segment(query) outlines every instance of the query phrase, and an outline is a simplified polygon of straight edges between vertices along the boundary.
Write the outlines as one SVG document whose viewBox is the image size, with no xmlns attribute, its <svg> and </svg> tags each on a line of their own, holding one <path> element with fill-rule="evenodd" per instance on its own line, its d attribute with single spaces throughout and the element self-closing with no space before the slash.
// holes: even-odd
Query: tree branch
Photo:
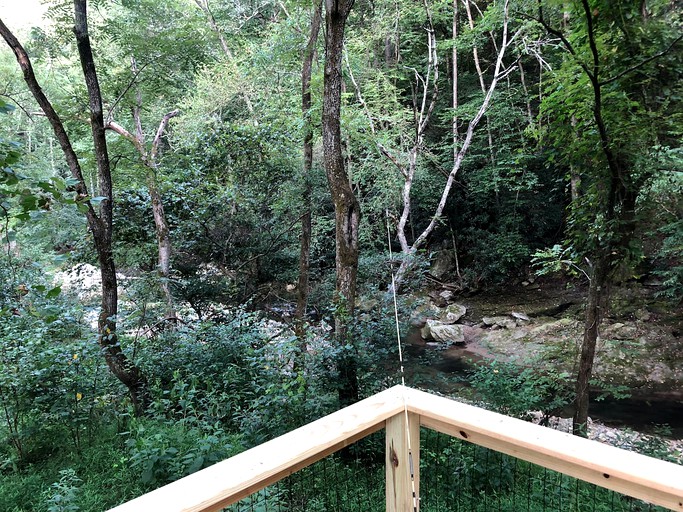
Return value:
<svg viewBox="0 0 683 512">
<path fill-rule="evenodd" d="M 665 49 L 632 66 L 612 77 L 608 79 L 601 81 L 600 84 L 602 86 L 609 84 L 615 81 L 632 72 L 664 55 L 673 49 L 675 45 L 683 39 L 683 34 L 678 37 Z"/>
<path fill-rule="evenodd" d="M 44 93 L 37 80 L 30 60 L 25 50 L 14 35 L 0 18 L 0 34 L 14 53 L 17 61 L 22 71 L 24 79 L 29 89 L 48 120 L 64 155 L 72 175 L 78 182 L 76 189 L 77 194 L 82 197 L 88 196 L 88 191 L 77 156 L 72 146 L 61 119 Z M 87 216 L 92 227 L 97 228 L 100 220 L 89 202 Z"/>
<path fill-rule="evenodd" d="M 165 114 L 161 121 L 159 125 L 155 136 L 152 143 L 151 154 L 151 161 L 153 165 L 156 165 L 156 160 L 158 153 L 160 141 L 163 134 L 166 129 L 171 118 L 175 117 L 180 113 L 179 108 Z"/>
<path fill-rule="evenodd" d="M 105 130 L 109 129 L 119 134 L 132 143 L 140 154 L 146 166 L 148 161 L 145 149 L 140 139 L 131 133 L 122 126 L 116 122 L 111 120 L 105 124 Z"/>
<path fill-rule="evenodd" d="M 556 37 L 560 40 L 567 50 L 576 60 L 578 64 L 591 80 L 594 80 L 595 76 L 594 75 L 585 63 L 579 60 L 575 49 L 566 37 L 561 31 L 550 26 L 544 18 L 541 0 L 538 0 L 538 18 L 534 20 L 541 24 L 546 30 L 550 34 Z"/>
<path fill-rule="evenodd" d="M 149 62 L 144 63 L 140 69 L 135 71 L 133 76 L 131 80 L 114 102 L 112 104 L 108 111 L 107 115 L 107 119 L 109 119 L 113 116 L 113 112 L 116 107 L 125 95 L 137 82 L 137 78 L 142 72 L 149 64 Z"/>
</svg>

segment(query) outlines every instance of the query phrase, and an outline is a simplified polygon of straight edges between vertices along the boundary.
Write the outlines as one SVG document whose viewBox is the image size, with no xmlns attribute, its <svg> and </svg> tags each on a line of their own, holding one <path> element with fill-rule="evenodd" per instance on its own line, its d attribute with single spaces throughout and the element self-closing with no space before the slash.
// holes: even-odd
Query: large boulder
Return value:
<svg viewBox="0 0 683 512">
<path fill-rule="evenodd" d="M 442 250 L 435 253 L 430 268 L 430 274 L 439 279 L 440 279 L 455 268 L 455 259 L 452 251 L 446 250 Z"/>
<path fill-rule="evenodd" d="M 464 344 L 465 340 L 463 325 L 445 324 L 437 320 L 429 319 L 421 331 L 422 339 L 443 343 Z"/>
<path fill-rule="evenodd" d="M 445 309 L 444 313 L 441 317 L 441 322 L 445 324 L 453 324 L 458 322 L 465 315 L 467 311 L 466 307 L 458 304 L 449 304 Z"/>
<path fill-rule="evenodd" d="M 438 317 L 440 313 L 440 309 L 436 306 L 428 302 L 422 304 L 412 311 L 410 315 L 409 322 L 411 326 L 420 328 L 423 327 L 428 319 L 432 319 Z"/>
</svg>

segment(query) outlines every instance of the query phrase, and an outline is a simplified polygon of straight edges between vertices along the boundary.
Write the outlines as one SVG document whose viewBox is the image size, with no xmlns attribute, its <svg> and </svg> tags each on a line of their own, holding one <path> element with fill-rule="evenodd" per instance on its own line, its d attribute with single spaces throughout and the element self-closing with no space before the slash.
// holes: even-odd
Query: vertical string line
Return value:
<svg viewBox="0 0 683 512">
<path fill-rule="evenodd" d="M 395 277 L 392 266 L 393 262 L 393 253 L 391 243 L 391 235 L 389 221 L 389 213 L 387 208 L 386 213 L 386 220 L 390 263 L 389 268 L 391 276 L 391 287 L 393 299 L 395 324 L 400 367 L 401 385 L 405 389 L 405 376 L 403 355 L 398 314 L 396 286 Z M 405 397 L 405 393 L 402 393 L 405 419 L 407 443 L 409 463 L 408 463 L 411 484 L 413 505 L 413 511 L 418 512 L 418 505 L 419 499 L 416 492 L 415 475 L 413 461 L 413 457 L 407 401 Z"/>
</svg>

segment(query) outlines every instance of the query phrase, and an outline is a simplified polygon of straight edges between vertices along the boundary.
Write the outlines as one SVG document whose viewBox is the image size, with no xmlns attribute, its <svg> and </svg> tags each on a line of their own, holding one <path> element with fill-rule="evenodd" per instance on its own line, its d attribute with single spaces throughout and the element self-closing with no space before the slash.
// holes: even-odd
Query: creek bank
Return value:
<svg viewBox="0 0 683 512">
<path fill-rule="evenodd" d="M 468 296 L 449 293 L 447 297 L 438 290 L 425 295 L 407 298 L 413 312 L 410 318 L 411 329 L 404 338 L 410 348 L 408 354 L 421 361 L 409 366 L 428 387 L 430 380 L 447 392 L 459 385 L 443 383 L 466 374 L 472 363 L 489 360 L 511 362 L 524 367 L 540 368 L 558 374 L 575 375 L 583 330 L 583 302 L 585 291 L 579 288 L 567 288 L 556 282 L 548 283 L 538 280 L 533 289 L 525 286 Z M 597 350 L 594 376 L 600 387 L 624 392 L 631 397 L 626 400 L 613 400 L 592 405 L 593 412 L 603 409 L 610 412 L 603 421 L 647 428 L 648 423 L 671 423 L 676 436 L 683 436 L 683 318 L 681 308 L 672 308 L 655 297 L 651 287 L 631 283 L 613 290 L 612 304 L 603 321 Z M 465 309 L 467 313 L 457 320 L 464 341 L 457 343 L 447 341 L 436 343 L 421 336 L 418 328 L 429 320 L 440 320 L 446 308 L 455 304 Z"/>
<path fill-rule="evenodd" d="M 583 331 L 580 291 L 572 290 L 566 295 L 562 289 L 547 288 L 539 298 L 539 290 L 529 290 L 524 288 L 507 295 L 499 293 L 478 295 L 473 297 L 449 297 L 453 302 L 440 307 L 429 296 L 416 298 L 410 320 L 411 327 L 420 328 L 425 343 L 437 341 L 445 357 L 456 357 L 464 351 L 452 345 L 463 345 L 466 353 L 480 354 L 483 358 L 516 363 L 522 366 L 535 366 L 561 373 L 575 374 Z M 594 378 L 605 386 L 625 386 L 632 393 L 642 397 L 683 399 L 683 343 L 678 325 L 671 325 L 670 318 L 640 302 L 632 301 L 627 309 L 623 294 L 616 294 L 616 301 L 619 305 L 603 321 L 596 354 Z M 430 337 L 435 326 L 452 325 L 453 339 Z M 453 309 L 463 313 L 452 320 L 445 319 Z M 420 341 L 412 332 L 407 341 L 419 345 Z M 547 316 L 548 311 L 562 311 L 555 316 Z"/>
</svg>

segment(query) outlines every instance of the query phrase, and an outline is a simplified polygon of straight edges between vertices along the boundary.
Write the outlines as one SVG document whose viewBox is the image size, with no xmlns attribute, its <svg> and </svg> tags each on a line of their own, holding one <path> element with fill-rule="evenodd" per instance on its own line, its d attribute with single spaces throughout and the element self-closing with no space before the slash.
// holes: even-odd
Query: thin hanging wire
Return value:
<svg viewBox="0 0 683 512">
<path fill-rule="evenodd" d="M 395 278 L 392 266 L 393 258 L 393 253 L 391 243 L 391 235 L 389 223 L 389 213 L 387 208 L 386 213 L 389 256 L 390 256 L 390 266 L 391 282 L 394 310 L 395 324 L 400 366 L 401 384 L 405 389 L 405 376 L 403 354 L 398 313 L 396 287 Z M 414 472 L 413 457 L 407 402 L 404 393 L 403 398 L 407 442 L 409 463 L 410 478 L 411 482 L 413 505 L 413 511 L 418 512 L 418 498 L 416 488 Z"/>
</svg>

